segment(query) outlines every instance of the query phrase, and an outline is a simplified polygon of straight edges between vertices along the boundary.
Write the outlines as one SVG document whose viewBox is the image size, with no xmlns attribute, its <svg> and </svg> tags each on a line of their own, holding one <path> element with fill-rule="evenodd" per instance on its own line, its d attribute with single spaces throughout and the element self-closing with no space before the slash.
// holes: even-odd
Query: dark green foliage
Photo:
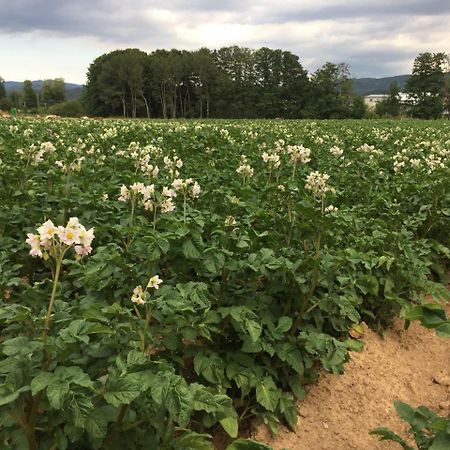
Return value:
<svg viewBox="0 0 450 450">
<path fill-rule="evenodd" d="M 425 406 L 420 406 L 417 408 L 413 408 L 409 405 L 397 400 L 394 404 L 398 414 L 410 427 L 409 432 L 414 438 L 417 450 L 445 450 L 450 448 L 450 418 L 439 416 Z M 370 434 L 381 436 L 381 440 L 389 440 L 400 444 L 404 450 L 415 450 L 405 440 L 395 433 L 386 428 L 378 428 L 370 432 Z"/>
<path fill-rule="evenodd" d="M 22 103 L 24 107 L 29 109 L 32 108 L 37 108 L 37 98 L 36 94 L 33 89 L 31 80 L 25 80 L 23 84 L 22 95 Z"/>
<path fill-rule="evenodd" d="M 0 76 L 0 100 L 4 99 L 6 96 L 6 91 L 4 83 L 4 79 Z"/>
<path fill-rule="evenodd" d="M 57 78 L 55 79 L 48 79 L 43 81 L 42 86 L 39 93 L 40 101 L 41 106 L 49 107 L 58 103 L 65 102 L 65 86 L 63 78 Z"/>
<path fill-rule="evenodd" d="M 446 66 L 448 69 L 448 61 L 446 53 L 432 53 L 426 52 L 418 55 L 415 59 L 412 74 L 406 85 L 406 90 L 414 97 L 410 107 L 411 113 L 414 117 L 423 118 L 436 118 L 441 117 L 443 110 L 443 97 L 445 80 L 444 75 Z"/>
<path fill-rule="evenodd" d="M 50 114 L 54 114 L 63 117 L 83 117 L 86 113 L 85 108 L 81 102 L 76 100 L 71 100 L 73 101 L 68 101 L 56 104 L 50 107 L 48 111 Z"/>
<path fill-rule="evenodd" d="M 401 105 L 399 94 L 399 88 L 396 83 L 392 83 L 389 89 L 389 96 L 381 101 L 376 105 L 376 112 L 379 116 L 384 117 L 396 117 L 400 115 Z"/>
<path fill-rule="evenodd" d="M 233 441 L 255 416 L 275 431 L 281 422 L 292 428 L 296 422 L 296 400 L 304 398 L 304 386 L 318 376 L 318 368 L 341 374 L 352 350 L 361 348 L 361 342 L 349 339 L 348 330 L 364 321 L 378 329 L 400 315 L 408 322 L 415 319 L 443 336 L 449 335 L 449 322 L 440 303 L 449 297 L 445 286 L 430 280 L 445 280 L 450 252 L 448 158 L 443 157 L 449 131 L 449 123 L 400 122 L 306 121 L 221 121 L 23 120 L 0 122 L 0 332 L 0 445 L 6 448 L 119 449 L 211 449 L 211 435 L 219 429 Z M 88 228 L 96 227 L 92 254 L 78 261 L 69 252 L 63 261 L 48 338 L 43 340 L 43 327 L 52 288 L 52 262 L 31 257 L 24 239 L 49 217 L 60 225 L 75 216 Z M 197 179 L 202 189 L 199 199 L 188 201 L 185 217 L 180 191 L 173 214 L 159 214 L 153 228 L 153 214 L 138 203 L 131 221 L 131 205 L 117 200 L 121 184 L 153 183 L 158 192 L 173 182 L 163 157 L 174 157 L 174 150 L 183 161 L 179 177 Z M 306 177 L 315 170 L 330 174 L 330 189 L 322 202 L 305 187 Z M 144 286 L 154 273 L 165 281 L 158 290 L 152 290 L 146 304 L 135 308 L 130 299 L 136 285 Z M 311 161 L 292 168 L 290 146 L 301 144 L 311 149 Z M 236 171 L 244 152 L 255 173 L 244 181 Z M 261 152 L 277 150 L 282 165 L 272 170 L 263 161 Z M 394 170 L 393 161 L 400 149 L 408 148 L 408 158 L 400 173 Z M 141 171 L 146 155 L 161 170 L 157 178 Z M 256 443 L 239 440 L 231 448 L 265 448 Z M 50 142 L 56 149 L 33 159 L 33 154 Z M 211 86 L 200 86 L 205 106 Z M 340 211 L 326 215 L 324 207 L 334 204 Z M 341 157 L 329 152 L 334 145 L 344 150 Z M 434 294 L 435 304 L 427 302 L 428 293 Z M 412 157 L 420 159 L 418 167 L 411 164 Z M 165 94 L 170 99 L 170 80 Z"/>
</svg>

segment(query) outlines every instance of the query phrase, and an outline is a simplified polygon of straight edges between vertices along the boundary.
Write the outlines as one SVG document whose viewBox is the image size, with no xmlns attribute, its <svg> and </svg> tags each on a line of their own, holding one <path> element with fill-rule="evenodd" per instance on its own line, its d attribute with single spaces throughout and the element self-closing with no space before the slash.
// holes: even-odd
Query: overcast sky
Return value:
<svg viewBox="0 0 450 450">
<path fill-rule="evenodd" d="M 415 55 L 425 51 L 450 53 L 450 0 L 226 0 L 220 1 L 192 0 L 0 0 L 0 76 L 7 80 L 17 80 L 62 77 L 69 82 L 84 83 L 87 68 L 95 57 L 115 49 L 134 47 L 149 52 L 158 48 L 196 49 L 201 47 L 218 48 L 222 46 L 235 45 L 257 48 L 263 46 L 288 50 L 298 55 L 304 67 L 312 72 L 327 61 L 348 63 L 355 77 L 378 77 L 410 73 Z"/>
</svg>

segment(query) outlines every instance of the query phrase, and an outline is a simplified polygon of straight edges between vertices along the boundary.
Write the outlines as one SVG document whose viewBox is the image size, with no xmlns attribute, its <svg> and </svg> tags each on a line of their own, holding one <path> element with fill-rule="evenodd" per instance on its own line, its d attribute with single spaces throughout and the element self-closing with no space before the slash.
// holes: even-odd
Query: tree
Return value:
<svg viewBox="0 0 450 450">
<path fill-rule="evenodd" d="M 51 106 L 55 104 L 64 102 L 66 96 L 64 79 L 60 78 L 54 79 L 47 79 L 43 81 L 42 86 L 40 92 L 41 103 L 45 104 L 47 107 Z"/>
<path fill-rule="evenodd" d="M 49 113 L 64 117 L 81 117 L 85 114 L 85 110 L 81 101 L 75 100 L 71 100 L 65 102 L 59 103 L 54 105 L 49 108 Z"/>
<path fill-rule="evenodd" d="M 8 110 L 12 107 L 12 103 L 8 97 L 7 99 L 6 89 L 4 84 L 4 80 L 0 75 L 0 110 Z"/>
<path fill-rule="evenodd" d="M 4 79 L 0 76 L 0 100 L 4 98 L 6 98 L 6 91 L 4 83 Z"/>
<path fill-rule="evenodd" d="M 25 80 L 23 84 L 22 95 L 22 101 L 25 107 L 28 108 L 33 108 L 37 106 L 37 98 L 32 86 L 32 82 L 29 80 Z"/>
<path fill-rule="evenodd" d="M 406 90 L 410 93 L 412 100 L 410 107 L 412 116 L 420 118 L 437 118 L 441 116 L 443 111 L 443 95 L 445 79 L 444 76 L 445 70 L 448 66 L 448 58 L 446 54 L 442 52 L 438 53 L 425 52 L 418 55 L 414 61 L 412 73 L 406 84 Z"/>
<path fill-rule="evenodd" d="M 10 92 L 8 96 L 11 104 L 11 106 L 18 108 L 20 107 L 21 97 L 21 92 L 16 90 L 14 90 Z"/>
<path fill-rule="evenodd" d="M 384 99 L 376 104 L 376 113 L 380 116 L 396 117 L 400 115 L 401 104 L 399 96 L 399 88 L 398 83 L 394 82 L 390 84 L 389 93 L 388 97 Z"/>
<path fill-rule="evenodd" d="M 328 62 L 314 73 L 312 80 L 312 97 L 310 100 L 310 113 L 315 117 L 322 119 L 350 117 L 354 96 L 352 90 L 352 84 L 348 67 L 345 63 L 336 64 Z"/>
<path fill-rule="evenodd" d="M 443 102 L 444 110 L 447 116 L 447 118 L 450 114 L 450 73 L 447 73 L 445 81 L 444 91 L 443 98 Z"/>
</svg>

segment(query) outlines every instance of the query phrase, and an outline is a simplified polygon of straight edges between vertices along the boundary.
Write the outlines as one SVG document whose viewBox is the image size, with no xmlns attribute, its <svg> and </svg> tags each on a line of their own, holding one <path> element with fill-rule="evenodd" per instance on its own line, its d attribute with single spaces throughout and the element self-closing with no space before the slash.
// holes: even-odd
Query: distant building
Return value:
<svg viewBox="0 0 450 450">
<path fill-rule="evenodd" d="M 385 94 L 371 94 L 373 95 L 368 95 L 364 97 L 364 101 L 368 109 L 375 109 L 376 105 L 376 104 L 385 99 L 389 96 Z"/>
<path fill-rule="evenodd" d="M 386 94 L 371 94 L 373 95 L 368 95 L 363 98 L 368 109 L 375 109 L 377 103 L 381 102 L 381 101 L 386 99 L 390 96 Z M 417 104 L 417 99 L 409 93 L 402 92 L 398 92 L 398 99 L 402 105 L 406 105 Z"/>
</svg>

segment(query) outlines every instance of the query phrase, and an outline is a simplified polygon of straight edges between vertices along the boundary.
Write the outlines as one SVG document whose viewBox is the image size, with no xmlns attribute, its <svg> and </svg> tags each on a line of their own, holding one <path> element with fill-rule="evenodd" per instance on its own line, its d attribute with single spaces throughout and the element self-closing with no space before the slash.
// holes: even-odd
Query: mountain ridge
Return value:
<svg viewBox="0 0 450 450">
<path fill-rule="evenodd" d="M 410 75 L 400 75 L 396 76 L 376 78 L 372 77 L 356 78 L 352 78 L 355 94 L 363 96 L 373 94 L 388 94 L 391 83 L 396 82 L 401 90 L 403 89 Z M 66 82 L 65 85 L 68 100 L 74 100 L 79 99 L 85 90 L 85 86 L 81 84 Z M 21 91 L 24 83 L 20 81 L 5 81 L 4 84 L 6 91 L 8 94 L 13 91 Z M 35 80 L 31 82 L 34 90 L 40 90 L 42 86 L 43 80 Z"/>
</svg>

